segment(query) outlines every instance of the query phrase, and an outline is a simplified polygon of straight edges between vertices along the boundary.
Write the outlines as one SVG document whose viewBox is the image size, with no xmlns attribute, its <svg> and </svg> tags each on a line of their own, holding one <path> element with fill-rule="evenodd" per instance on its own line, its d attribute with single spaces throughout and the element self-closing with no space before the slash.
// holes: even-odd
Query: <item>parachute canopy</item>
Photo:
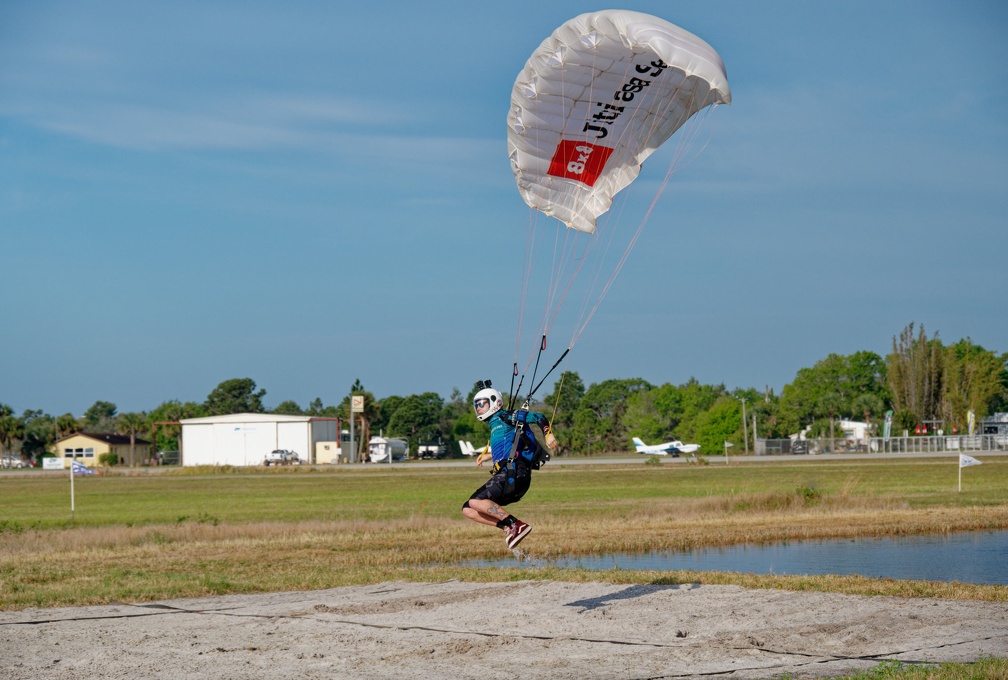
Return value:
<svg viewBox="0 0 1008 680">
<path fill-rule="evenodd" d="M 693 115 L 707 106 L 730 103 L 731 95 L 724 66 L 718 53 L 700 38 L 660 18 L 633 11 L 611 10 L 583 14 L 563 24 L 534 51 L 514 84 L 508 121 L 508 150 L 519 191 L 527 204 L 581 231 L 594 233 L 597 218 L 610 208 L 614 195 L 637 178 L 641 163 Z"/>
</svg>

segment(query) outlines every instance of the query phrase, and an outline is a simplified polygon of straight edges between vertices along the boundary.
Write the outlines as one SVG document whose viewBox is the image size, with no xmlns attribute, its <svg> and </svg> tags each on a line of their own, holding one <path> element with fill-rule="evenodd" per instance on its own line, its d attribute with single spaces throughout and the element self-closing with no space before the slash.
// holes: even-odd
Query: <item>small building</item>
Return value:
<svg viewBox="0 0 1008 680">
<path fill-rule="evenodd" d="M 982 419 L 980 433 L 987 435 L 1008 435 L 1008 413 L 995 413 Z"/>
<path fill-rule="evenodd" d="M 55 455 L 64 459 L 64 468 L 69 468 L 71 460 L 76 460 L 86 466 L 93 468 L 98 466 L 100 457 L 104 454 L 111 453 L 117 456 L 118 464 L 127 465 L 131 464 L 130 453 L 131 445 L 129 436 L 117 434 L 91 433 L 80 432 L 61 438 L 55 445 Z M 151 444 L 147 441 L 136 437 L 133 446 L 133 464 L 147 464 L 150 458 Z"/>
<path fill-rule="evenodd" d="M 250 466 L 261 465 L 269 452 L 279 449 L 293 451 L 303 462 L 316 463 L 317 443 L 330 442 L 336 445 L 338 441 L 339 423 L 337 419 L 273 414 L 241 413 L 181 420 L 181 462 L 183 466 L 212 465 Z"/>
<path fill-rule="evenodd" d="M 850 445 L 863 445 L 867 443 L 869 432 L 869 425 L 865 422 L 842 419 L 838 422 L 838 430 L 842 430 L 843 436 Z"/>
<path fill-rule="evenodd" d="M 380 436 L 370 438 L 368 446 L 369 459 L 371 463 L 402 461 L 408 459 L 409 449 L 407 440 L 396 438 L 387 438 Z"/>
</svg>

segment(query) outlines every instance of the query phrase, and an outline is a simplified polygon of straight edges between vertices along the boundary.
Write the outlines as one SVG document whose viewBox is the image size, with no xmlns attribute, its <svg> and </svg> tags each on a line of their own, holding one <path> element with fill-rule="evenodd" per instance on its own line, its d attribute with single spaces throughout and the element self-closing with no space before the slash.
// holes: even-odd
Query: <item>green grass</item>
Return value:
<svg viewBox="0 0 1008 680">
<path fill-rule="evenodd" d="M 836 680 L 1008 680 L 1008 660 L 991 657 L 985 657 L 973 663 L 911 664 L 895 661 L 885 662 L 869 670 L 850 675 L 841 676 Z M 782 680 L 792 676 L 782 676 Z"/>
<path fill-rule="evenodd" d="M 270 469 L 179 470 L 158 474 L 117 473 L 75 479 L 76 511 L 71 519 L 69 480 L 65 475 L 0 475 L 0 609 L 133 601 L 214 594 L 324 588 L 394 579 L 429 580 L 456 578 L 471 580 L 545 579 L 655 583 L 731 583 L 751 587 L 1008 601 L 1008 587 L 884 580 L 833 576 L 787 576 L 686 572 L 590 572 L 574 569 L 516 567 L 490 570 L 459 566 L 464 561 L 497 558 L 504 554 L 498 532 L 463 519 L 460 505 L 486 478 L 485 468 L 408 465 L 384 469 L 373 465 L 318 469 Z M 536 474 L 532 489 L 513 512 L 537 527 L 523 547 L 540 558 L 654 550 L 686 550 L 706 546 L 864 536 L 887 536 L 1008 528 L 1008 458 L 990 458 L 964 473 L 964 492 L 958 494 L 956 459 L 841 461 L 808 460 L 780 463 L 689 464 L 548 466 Z"/>
<path fill-rule="evenodd" d="M 193 474 L 185 469 L 157 475 L 107 475 L 75 479 L 76 512 L 71 523 L 69 482 L 66 476 L 0 477 L 0 528 L 13 525 L 42 529 L 76 526 L 142 525 L 204 520 L 231 523 L 348 519 L 379 520 L 413 515 L 424 517 L 455 517 L 462 502 L 485 478 L 486 470 L 415 465 L 390 469 L 262 470 L 231 469 L 231 474 Z M 920 459 L 909 461 L 864 461 L 787 464 L 757 464 L 707 465 L 548 466 L 538 473 L 523 506 L 541 502 L 561 517 L 582 517 L 598 504 L 635 508 L 653 499 L 751 498 L 768 494 L 799 494 L 811 501 L 840 496 L 895 502 L 913 508 L 999 505 L 1008 502 L 1008 459 L 990 458 L 983 467 L 967 469 L 964 493 L 957 493 L 957 469 L 954 459 Z"/>
</svg>

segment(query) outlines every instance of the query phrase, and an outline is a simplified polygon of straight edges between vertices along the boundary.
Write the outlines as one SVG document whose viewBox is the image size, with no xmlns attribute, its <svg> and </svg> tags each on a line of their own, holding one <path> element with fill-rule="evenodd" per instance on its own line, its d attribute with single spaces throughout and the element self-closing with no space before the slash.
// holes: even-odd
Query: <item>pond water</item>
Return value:
<svg viewBox="0 0 1008 680">
<path fill-rule="evenodd" d="M 748 573 L 804 575 L 820 574 L 861 575 L 866 577 L 1008 585 L 1008 531 L 961 533 L 946 535 L 872 539 L 852 539 L 797 542 L 760 546 L 752 545 L 704 549 L 688 553 L 664 552 L 561 558 L 550 561 L 531 559 L 526 563 L 532 567 L 537 564 L 589 569 L 730 571 Z M 472 562 L 473 566 L 515 566 L 514 558 L 503 560 Z"/>
</svg>

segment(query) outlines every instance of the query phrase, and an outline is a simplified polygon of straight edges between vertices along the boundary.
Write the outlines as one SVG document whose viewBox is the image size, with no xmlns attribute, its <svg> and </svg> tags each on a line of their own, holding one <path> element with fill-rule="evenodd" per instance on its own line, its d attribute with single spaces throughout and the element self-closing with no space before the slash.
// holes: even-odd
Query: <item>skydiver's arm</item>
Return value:
<svg viewBox="0 0 1008 680">
<path fill-rule="evenodd" d="M 545 436 L 545 441 L 549 449 L 553 451 L 557 448 L 558 444 L 548 420 L 544 415 L 537 413 L 535 415 L 535 419 L 537 423 L 542 429 Z"/>
</svg>

